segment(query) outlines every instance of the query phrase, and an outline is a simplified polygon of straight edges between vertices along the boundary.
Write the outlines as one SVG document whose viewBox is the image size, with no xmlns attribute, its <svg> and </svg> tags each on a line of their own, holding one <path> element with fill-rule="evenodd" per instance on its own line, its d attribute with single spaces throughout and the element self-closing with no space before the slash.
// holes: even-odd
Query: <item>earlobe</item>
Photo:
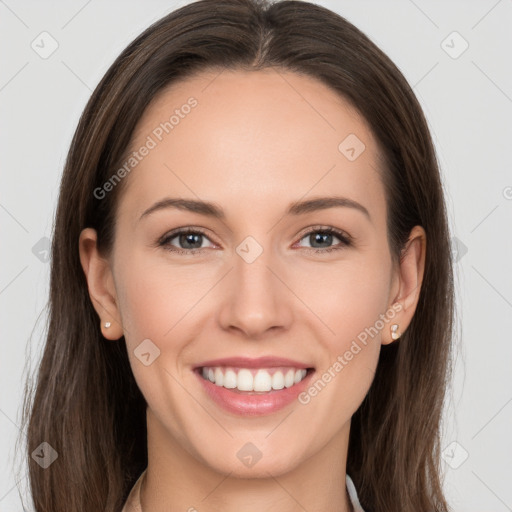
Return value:
<svg viewBox="0 0 512 512">
<path fill-rule="evenodd" d="M 110 265 L 107 259 L 101 256 L 97 247 L 97 234 L 95 230 L 91 228 L 86 228 L 81 233 L 79 240 L 79 250 L 81 263 L 86 279 L 88 286 L 89 295 L 94 308 L 98 314 L 103 336 L 108 339 L 115 340 L 119 339 L 123 334 L 123 329 L 121 323 L 114 282 Z"/>
<path fill-rule="evenodd" d="M 426 243 L 427 243 L 425 230 L 420 226 L 415 226 L 411 231 L 408 241 L 401 255 L 398 272 L 398 276 L 399 290 L 395 297 L 392 297 L 392 303 L 401 305 L 400 311 L 396 316 L 387 334 L 383 336 L 382 343 L 387 344 L 399 339 L 409 325 L 414 315 L 420 295 L 424 272 L 426 252 Z"/>
<path fill-rule="evenodd" d="M 391 336 L 392 340 L 396 340 L 400 338 L 401 334 L 401 333 L 399 330 L 399 324 L 392 324 L 391 327 Z"/>
<path fill-rule="evenodd" d="M 392 343 L 395 341 L 399 340 L 403 333 L 401 325 L 401 321 L 398 316 L 393 317 L 392 323 L 388 324 L 386 328 L 388 330 L 381 336 L 381 345 L 387 345 Z M 396 303 L 392 306 L 394 310 L 403 311 L 402 303 Z M 398 308 L 395 306 L 401 306 Z"/>
</svg>

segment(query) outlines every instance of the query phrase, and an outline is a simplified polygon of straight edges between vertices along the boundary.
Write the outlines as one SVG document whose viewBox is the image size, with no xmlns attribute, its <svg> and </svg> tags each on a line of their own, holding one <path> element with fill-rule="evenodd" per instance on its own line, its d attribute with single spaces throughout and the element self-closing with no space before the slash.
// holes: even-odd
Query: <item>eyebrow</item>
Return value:
<svg viewBox="0 0 512 512">
<path fill-rule="evenodd" d="M 166 198 L 157 202 L 143 212 L 139 220 L 152 213 L 163 209 L 172 208 L 199 214 L 222 220 L 226 217 L 222 208 L 213 202 L 199 200 L 176 198 Z M 327 197 L 319 197 L 308 200 L 292 202 L 289 206 L 286 215 L 292 215 L 296 216 L 315 211 L 327 209 L 335 207 L 346 207 L 355 209 L 363 213 L 371 222 L 371 217 L 367 209 L 359 203 L 351 199 L 338 196 L 331 196 Z"/>
</svg>

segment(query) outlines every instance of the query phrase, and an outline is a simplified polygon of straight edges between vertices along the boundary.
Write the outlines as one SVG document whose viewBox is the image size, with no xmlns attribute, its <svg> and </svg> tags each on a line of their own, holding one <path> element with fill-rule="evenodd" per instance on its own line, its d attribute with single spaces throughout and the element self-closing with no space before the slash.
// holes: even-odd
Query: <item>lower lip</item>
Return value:
<svg viewBox="0 0 512 512">
<path fill-rule="evenodd" d="M 232 413 L 243 416 L 259 416 L 274 413 L 284 408 L 297 399 L 298 395 L 305 390 L 314 372 L 310 370 L 303 380 L 289 388 L 284 388 L 281 390 L 274 390 L 263 393 L 234 391 L 215 384 L 210 381 L 203 378 L 199 371 L 194 371 L 201 383 L 208 396 L 217 404 L 224 409 Z"/>
</svg>

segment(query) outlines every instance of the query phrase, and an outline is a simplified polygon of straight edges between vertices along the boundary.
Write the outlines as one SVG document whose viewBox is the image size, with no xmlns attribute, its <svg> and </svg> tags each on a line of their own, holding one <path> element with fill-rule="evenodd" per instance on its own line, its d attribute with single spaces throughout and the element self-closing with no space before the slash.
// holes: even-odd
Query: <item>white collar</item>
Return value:
<svg viewBox="0 0 512 512">
<path fill-rule="evenodd" d="M 353 506 L 354 508 L 354 512 L 364 512 L 363 508 L 362 508 L 358 498 L 357 492 L 354 484 L 351 478 L 347 473 L 346 475 L 346 484 L 347 490 Z"/>
</svg>

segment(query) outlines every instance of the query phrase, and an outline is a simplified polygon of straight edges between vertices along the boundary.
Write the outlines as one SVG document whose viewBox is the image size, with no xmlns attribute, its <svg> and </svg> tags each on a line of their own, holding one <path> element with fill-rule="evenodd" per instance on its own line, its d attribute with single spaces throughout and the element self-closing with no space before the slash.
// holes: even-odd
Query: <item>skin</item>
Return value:
<svg viewBox="0 0 512 512">
<path fill-rule="evenodd" d="M 156 127 L 193 95 L 199 103 L 126 177 L 117 213 L 116 236 L 112 253 L 104 258 L 97 252 L 95 231 L 87 227 L 80 236 L 80 254 L 92 301 L 102 323 L 110 321 L 112 326 L 102 332 L 110 341 L 125 336 L 133 374 L 147 402 L 148 466 L 141 497 L 143 510 L 258 511 L 352 511 L 345 485 L 347 451 L 351 418 L 371 386 L 381 346 L 392 342 L 390 325 L 397 322 L 404 333 L 416 309 L 424 268 L 426 236 L 421 226 L 413 228 L 400 265 L 393 266 L 387 239 L 385 198 L 377 143 L 364 119 L 334 91 L 312 78 L 281 70 L 249 72 L 224 70 L 220 75 L 208 71 L 171 86 L 157 96 L 138 123 L 130 149 L 139 148 Z M 351 345 L 358 335 L 394 306 L 402 308 L 306 406 L 297 402 L 276 413 L 259 417 L 242 417 L 222 410 L 206 396 L 192 368 L 202 361 L 223 357 L 275 355 L 307 362 L 321 376 Z M 223 221 L 188 211 L 166 208 L 140 218 L 143 212 L 165 196 L 213 201 L 226 212 Z M 157 240 L 175 228 L 202 227 L 207 233 L 195 246 L 204 248 L 197 255 L 178 254 L 156 244 Z M 284 214 L 290 202 L 332 195 L 348 197 L 367 208 L 370 219 L 353 207 L 335 207 L 293 216 Z M 329 225 L 350 235 L 354 243 L 344 247 L 336 236 L 315 246 L 324 253 L 313 253 L 316 232 Z M 350 162 L 337 147 L 352 132 L 366 145 L 358 159 Z M 148 337 L 160 350 L 160 356 L 149 366 L 142 365 L 133 350 Z M 249 265 L 235 250 L 247 236 L 253 237 L 264 251 Z M 249 441 L 263 454 L 255 465 L 246 468 L 236 454 Z M 177 236 L 167 246 L 188 249 Z M 325 248 L 336 246 L 340 249 L 326 253 Z"/>
</svg>

